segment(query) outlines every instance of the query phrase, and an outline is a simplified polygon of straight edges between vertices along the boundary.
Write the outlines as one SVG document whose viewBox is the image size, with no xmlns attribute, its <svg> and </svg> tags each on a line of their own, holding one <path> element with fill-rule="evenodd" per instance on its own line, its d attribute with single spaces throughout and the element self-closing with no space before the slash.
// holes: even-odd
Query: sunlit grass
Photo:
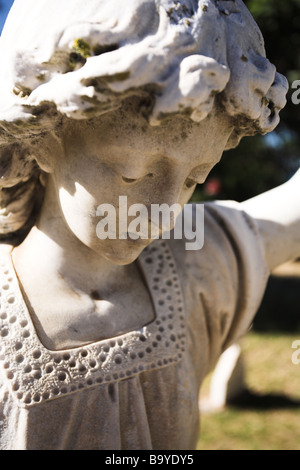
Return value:
<svg viewBox="0 0 300 470">
<path fill-rule="evenodd" d="M 198 444 L 198 450 L 300 450 L 300 404 L 299 407 L 285 407 L 279 406 L 275 408 L 263 409 L 252 409 L 228 407 L 223 411 L 213 414 L 202 415 L 201 434 Z M 242 342 L 246 367 L 246 379 L 248 388 L 253 391 L 262 395 L 271 394 L 281 395 L 296 401 L 300 399 L 300 365 L 294 365 L 291 360 L 293 351 L 291 347 L 293 341 L 300 339 L 300 335 L 282 335 L 250 333 Z M 208 386 L 208 380 L 204 387 L 203 394 L 207 394 Z"/>
</svg>

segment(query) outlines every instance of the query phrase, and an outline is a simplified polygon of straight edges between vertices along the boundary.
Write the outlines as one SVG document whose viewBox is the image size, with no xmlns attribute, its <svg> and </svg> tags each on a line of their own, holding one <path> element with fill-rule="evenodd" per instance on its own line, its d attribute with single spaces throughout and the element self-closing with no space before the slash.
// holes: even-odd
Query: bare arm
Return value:
<svg viewBox="0 0 300 470">
<path fill-rule="evenodd" d="M 243 209 L 257 220 L 265 248 L 266 258 L 270 271 L 283 263 L 300 256 L 300 169 L 294 176 L 294 177 L 286 183 L 274 189 L 242 203 Z"/>
</svg>

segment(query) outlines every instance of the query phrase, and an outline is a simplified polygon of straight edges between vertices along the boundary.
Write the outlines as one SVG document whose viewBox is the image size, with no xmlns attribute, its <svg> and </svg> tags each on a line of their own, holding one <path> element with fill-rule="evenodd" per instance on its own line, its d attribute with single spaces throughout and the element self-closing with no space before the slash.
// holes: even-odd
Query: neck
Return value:
<svg viewBox="0 0 300 470">
<path fill-rule="evenodd" d="M 43 344 L 49 349 L 58 350 L 78 346 L 118 335 L 141 327 L 153 320 L 154 314 L 148 292 L 135 262 L 125 266 L 115 265 L 96 253 L 75 237 L 65 221 L 50 181 L 43 206 L 38 222 L 23 243 L 13 251 L 12 256 L 24 298 L 39 337 Z"/>
<path fill-rule="evenodd" d="M 128 270 L 129 266 L 119 266 L 112 263 L 82 243 L 71 231 L 66 222 L 62 213 L 52 179 L 49 176 L 44 201 L 38 221 L 25 240 L 21 245 L 14 250 L 14 259 L 16 263 L 17 258 L 28 266 L 39 265 L 39 271 L 48 270 L 53 270 L 57 272 L 65 278 L 69 278 L 74 283 L 82 286 L 86 283 L 90 285 L 92 278 L 97 285 L 115 282 L 115 278 Z"/>
</svg>

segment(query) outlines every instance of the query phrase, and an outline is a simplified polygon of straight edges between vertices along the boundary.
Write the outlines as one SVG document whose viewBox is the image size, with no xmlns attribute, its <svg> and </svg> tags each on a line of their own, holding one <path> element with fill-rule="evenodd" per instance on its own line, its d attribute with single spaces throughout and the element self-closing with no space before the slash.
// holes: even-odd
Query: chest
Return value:
<svg viewBox="0 0 300 470">
<path fill-rule="evenodd" d="M 75 347 L 61 348 L 64 350 L 54 350 L 46 347 L 40 336 L 42 327 L 38 317 L 34 323 L 25 302 L 12 266 L 9 262 L 0 269 L 0 273 L 3 283 L 1 309 L 1 321 L 2 335 L 0 349 L 0 362 L 5 361 L 3 367 L 7 381 L 11 383 L 13 392 L 20 401 L 27 407 L 72 393 L 81 388 L 93 388 L 96 384 L 109 385 L 125 378 L 132 378 L 144 371 L 152 371 L 180 362 L 186 351 L 186 325 L 183 308 L 183 297 L 179 289 L 178 278 L 175 273 L 173 262 L 163 263 L 160 257 L 159 266 L 147 251 L 142 258 L 143 270 L 153 303 L 151 312 L 155 311 L 155 319 L 144 326 L 132 330 L 127 333 Z M 59 299 L 54 299 L 59 312 Z M 73 319 L 68 325 L 74 327 Z"/>
<path fill-rule="evenodd" d="M 155 313 L 150 292 L 140 277 L 136 273 L 130 280 L 116 280 L 116 284 L 107 289 L 100 284 L 98 288 L 93 284 L 83 291 L 73 288 L 70 284 L 59 279 L 53 279 L 48 283 L 43 280 L 36 280 L 34 290 L 30 291 L 30 298 L 24 288 L 24 298 L 38 334 L 43 344 L 49 349 L 54 350 L 67 349 L 71 347 L 77 347 L 97 341 L 115 337 L 133 330 L 138 330 L 155 319 Z"/>
</svg>

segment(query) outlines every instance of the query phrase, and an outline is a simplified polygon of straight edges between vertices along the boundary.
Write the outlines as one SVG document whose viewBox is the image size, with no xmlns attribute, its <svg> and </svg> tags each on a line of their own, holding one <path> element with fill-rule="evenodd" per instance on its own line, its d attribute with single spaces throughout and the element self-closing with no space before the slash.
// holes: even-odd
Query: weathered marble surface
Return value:
<svg viewBox="0 0 300 470">
<path fill-rule="evenodd" d="M 284 104 L 288 84 L 266 58 L 262 35 L 242 1 L 90 0 L 86 5 L 76 0 L 16 0 L 1 38 L 0 169 L 2 292 L 1 312 L 0 445 L 3 449 L 17 448 L 28 449 L 131 449 L 152 448 L 185 449 L 194 447 L 198 426 L 197 397 L 203 377 L 214 365 L 222 351 L 247 331 L 262 297 L 270 269 L 300 254 L 300 234 L 299 174 L 280 188 L 243 204 L 223 203 L 209 205 L 206 210 L 205 243 L 203 250 L 186 252 L 184 239 L 164 241 L 97 238 L 97 206 L 106 202 L 117 208 L 120 195 L 128 197 L 128 204 L 187 204 L 197 184 L 203 182 L 226 148 L 234 147 L 244 135 L 270 132 L 279 123 L 279 113 Z"/>
</svg>

